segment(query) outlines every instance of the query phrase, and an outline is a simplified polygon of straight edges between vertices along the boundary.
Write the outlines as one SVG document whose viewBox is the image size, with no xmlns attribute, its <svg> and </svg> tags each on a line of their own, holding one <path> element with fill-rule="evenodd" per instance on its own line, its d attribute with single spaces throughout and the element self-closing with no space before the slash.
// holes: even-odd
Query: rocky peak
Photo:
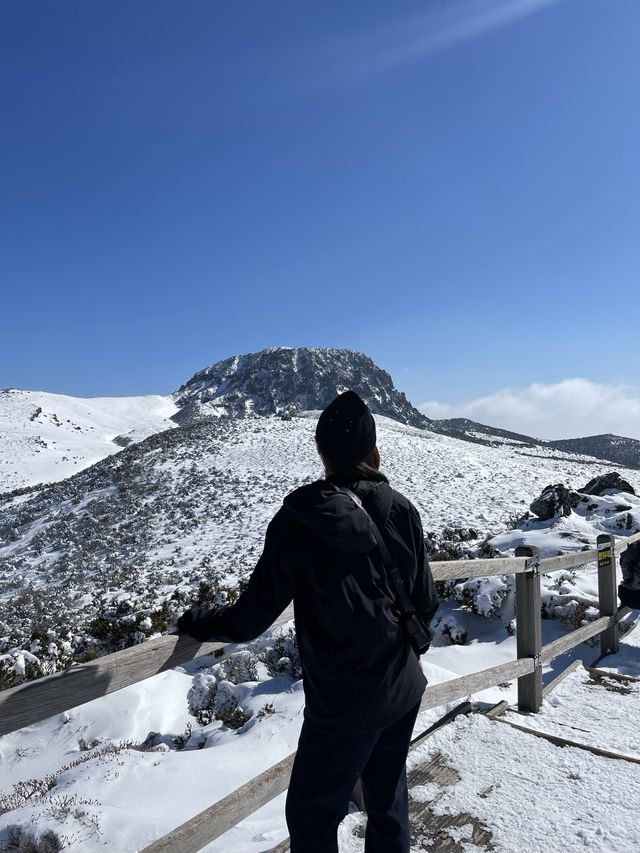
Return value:
<svg viewBox="0 0 640 853">
<path fill-rule="evenodd" d="M 390 375 L 379 367 L 368 357 L 353 350 L 309 347 L 296 348 L 276 347 L 249 354 L 233 356 L 199 371 L 172 396 L 181 409 L 175 420 L 183 421 L 209 415 L 249 416 L 254 415 L 290 417 L 305 411 L 321 410 L 342 391 L 349 389 L 359 394 L 367 403 L 374 414 L 383 415 L 408 425 L 425 428 L 431 421 L 411 405 L 403 393 L 397 390 Z"/>
</svg>

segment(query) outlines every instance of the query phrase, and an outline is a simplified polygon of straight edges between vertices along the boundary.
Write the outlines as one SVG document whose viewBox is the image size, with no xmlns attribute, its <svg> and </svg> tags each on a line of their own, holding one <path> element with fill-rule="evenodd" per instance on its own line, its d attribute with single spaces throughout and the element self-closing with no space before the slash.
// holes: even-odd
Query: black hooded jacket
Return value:
<svg viewBox="0 0 640 853">
<path fill-rule="evenodd" d="M 393 612 L 393 595 L 366 515 L 332 482 L 323 479 L 300 488 L 288 495 L 267 529 L 264 550 L 243 593 L 234 605 L 216 610 L 202 608 L 186 613 L 180 620 L 179 629 L 202 641 L 245 642 L 263 633 L 293 600 L 298 644 L 302 662 L 305 696 L 305 719 L 320 729 L 345 732 L 364 731 L 389 725 L 418 703 L 427 684 L 418 660 Z M 354 491 L 377 523 L 405 581 L 418 615 L 428 626 L 439 604 L 425 554 L 423 534 L 419 514 L 410 502 L 387 483 L 361 480 L 340 483 Z"/>
</svg>

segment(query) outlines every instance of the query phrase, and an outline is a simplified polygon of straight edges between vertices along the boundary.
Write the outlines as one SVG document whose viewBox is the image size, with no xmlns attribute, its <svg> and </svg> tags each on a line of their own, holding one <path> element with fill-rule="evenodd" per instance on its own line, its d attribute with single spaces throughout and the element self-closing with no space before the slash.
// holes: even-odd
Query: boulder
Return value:
<svg viewBox="0 0 640 853">
<path fill-rule="evenodd" d="M 533 501 L 530 506 L 530 510 L 541 520 L 550 520 L 561 514 L 568 517 L 571 513 L 572 507 L 576 505 L 576 494 L 562 484 L 552 484 L 545 487 L 540 496 Z"/>
<path fill-rule="evenodd" d="M 613 471 L 599 476 L 593 479 L 586 484 L 584 488 L 580 489 L 580 493 L 592 495 L 601 496 L 605 490 L 613 490 L 628 493 L 634 495 L 636 494 L 633 488 L 628 481 L 624 480 L 618 472 Z"/>
</svg>

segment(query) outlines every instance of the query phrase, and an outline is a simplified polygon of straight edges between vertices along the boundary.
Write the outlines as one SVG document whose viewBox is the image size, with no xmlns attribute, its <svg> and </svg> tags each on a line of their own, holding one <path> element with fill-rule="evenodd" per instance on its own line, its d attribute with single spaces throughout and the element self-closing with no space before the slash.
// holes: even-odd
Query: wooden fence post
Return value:
<svg viewBox="0 0 640 853">
<path fill-rule="evenodd" d="M 617 614 L 618 604 L 616 571 L 615 548 L 615 538 L 608 534 L 602 534 L 597 536 L 599 607 L 601 616 L 608 616 Z M 617 653 L 619 649 L 618 625 L 616 623 L 602 632 L 600 636 L 600 648 L 601 656 L 612 653 Z"/>
<path fill-rule="evenodd" d="M 517 649 L 518 658 L 533 658 L 535 667 L 533 673 L 518 678 L 518 710 L 526 712 L 537 712 L 541 706 L 543 697 L 541 651 L 541 596 L 539 566 L 539 549 L 527 546 L 518 546 L 515 551 L 515 557 L 528 557 L 531 561 L 531 569 L 516 575 L 516 603 Z"/>
</svg>

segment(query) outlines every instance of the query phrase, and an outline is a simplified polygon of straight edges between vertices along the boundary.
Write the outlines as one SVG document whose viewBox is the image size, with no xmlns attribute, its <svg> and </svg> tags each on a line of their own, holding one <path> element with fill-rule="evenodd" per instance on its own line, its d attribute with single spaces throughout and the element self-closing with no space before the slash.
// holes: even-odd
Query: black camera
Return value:
<svg viewBox="0 0 640 853">
<path fill-rule="evenodd" d="M 415 613 L 403 614 L 402 622 L 408 638 L 411 645 L 418 656 L 422 655 L 429 649 L 432 637 L 431 633 L 422 623 Z"/>
</svg>

